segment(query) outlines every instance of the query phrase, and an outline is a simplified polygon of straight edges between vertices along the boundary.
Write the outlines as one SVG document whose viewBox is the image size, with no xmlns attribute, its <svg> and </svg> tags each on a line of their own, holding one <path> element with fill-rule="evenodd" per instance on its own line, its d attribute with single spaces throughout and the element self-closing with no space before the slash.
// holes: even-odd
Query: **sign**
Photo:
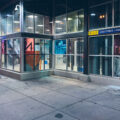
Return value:
<svg viewBox="0 0 120 120">
<path fill-rule="evenodd" d="M 89 31 L 88 34 L 89 36 L 98 35 L 99 31 L 97 30 L 93 31 Z"/>
<path fill-rule="evenodd" d="M 111 34 L 120 33 L 120 27 L 118 28 L 113 28 L 100 30 L 90 31 L 88 33 L 89 36 L 102 35 L 107 34 Z"/>
</svg>

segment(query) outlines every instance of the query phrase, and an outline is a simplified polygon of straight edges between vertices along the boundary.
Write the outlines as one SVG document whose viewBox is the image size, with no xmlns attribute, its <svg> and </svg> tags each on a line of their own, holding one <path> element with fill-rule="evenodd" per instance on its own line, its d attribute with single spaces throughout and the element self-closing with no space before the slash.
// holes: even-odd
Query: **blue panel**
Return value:
<svg viewBox="0 0 120 120">
<path fill-rule="evenodd" d="M 55 54 L 66 54 L 66 40 L 55 40 Z"/>
</svg>

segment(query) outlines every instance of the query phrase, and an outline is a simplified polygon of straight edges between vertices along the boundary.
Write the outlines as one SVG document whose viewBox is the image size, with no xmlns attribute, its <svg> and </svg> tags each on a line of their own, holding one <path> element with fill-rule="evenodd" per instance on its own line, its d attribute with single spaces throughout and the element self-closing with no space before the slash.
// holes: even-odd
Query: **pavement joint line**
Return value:
<svg viewBox="0 0 120 120">
<path fill-rule="evenodd" d="M 117 109 L 106 105 L 103 105 L 99 103 L 91 101 L 85 101 L 87 102 L 99 105 L 106 108 L 112 109 L 116 111 L 119 111 L 120 113 L 120 110 Z"/>
<path fill-rule="evenodd" d="M 31 96 L 29 96 L 21 92 L 15 90 L 11 88 L 7 87 L 8 88 L 12 90 L 13 90 L 13 91 L 25 96 L 27 98 L 29 98 L 35 101 L 45 105 L 54 109 L 56 109 L 54 107 L 42 102 L 43 101 L 40 101 L 36 99 Z M 24 99 L 23 97 L 21 100 Z M 18 99 L 19 100 L 14 100 L 16 101 L 20 100 Z"/>
<path fill-rule="evenodd" d="M 90 98 L 95 97 L 93 96 L 91 97 L 85 98 L 75 102 L 66 106 L 61 108 L 62 109 L 64 109 L 74 105 L 78 103 L 83 102 Z M 96 95 L 95 96 L 99 95 L 104 93 L 106 91 L 103 92 Z"/>
</svg>

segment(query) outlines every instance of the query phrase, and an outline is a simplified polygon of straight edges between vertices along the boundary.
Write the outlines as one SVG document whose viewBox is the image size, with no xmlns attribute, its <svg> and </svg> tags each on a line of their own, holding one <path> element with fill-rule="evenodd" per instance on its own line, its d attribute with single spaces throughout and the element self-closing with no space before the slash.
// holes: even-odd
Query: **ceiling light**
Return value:
<svg viewBox="0 0 120 120">
<path fill-rule="evenodd" d="M 57 28 L 55 29 L 61 30 L 63 28 Z"/>
<path fill-rule="evenodd" d="M 96 14 L 94 13 L 89 14 L 92 16 L 96 16 Z"/>
<path fill-rule="evenodd" d="M 33 29 L 33 27 L 28 27 L 28 29 Z"/>
<path fill-rule="evenodd" d="M 60 23 L 62 21 L 56 20 L 55 23 Z"/>
<path fill-rule="evenodd" d="M 14 23 L 19 24 L 21 22 L 17 21 L 14 21 Z"/>
<path fill-rule="evenodd" d="M 73 19 L 72 18 L 68 18 L 69 21 Z"/>
<path fill-rule="evenodd" d="M 84 18 L 84 15 L 79 15 L 80 18 Z"/>
<path fill-rule="evenodd" d="M 33 15 L 30 15 L 26 17 L 33 18 Z"/>
<path fill-rule="evenodd" d="M 36 26 L 43 27 L 43 25 L 42 25 L 38 25 Z"/>
</svg>

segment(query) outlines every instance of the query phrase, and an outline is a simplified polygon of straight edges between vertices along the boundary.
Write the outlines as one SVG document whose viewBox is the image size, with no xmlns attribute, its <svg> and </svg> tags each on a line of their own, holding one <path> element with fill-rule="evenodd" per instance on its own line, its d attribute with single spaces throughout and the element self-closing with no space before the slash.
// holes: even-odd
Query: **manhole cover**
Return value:
<svg viewBox="0 0 120 120">
<path fill-rule="evenodd" d="M 64 117 L 63 116 L 61 113 L 59 113 L 55 115 L 55 117 L 60 119 Z"/>
</svg>

